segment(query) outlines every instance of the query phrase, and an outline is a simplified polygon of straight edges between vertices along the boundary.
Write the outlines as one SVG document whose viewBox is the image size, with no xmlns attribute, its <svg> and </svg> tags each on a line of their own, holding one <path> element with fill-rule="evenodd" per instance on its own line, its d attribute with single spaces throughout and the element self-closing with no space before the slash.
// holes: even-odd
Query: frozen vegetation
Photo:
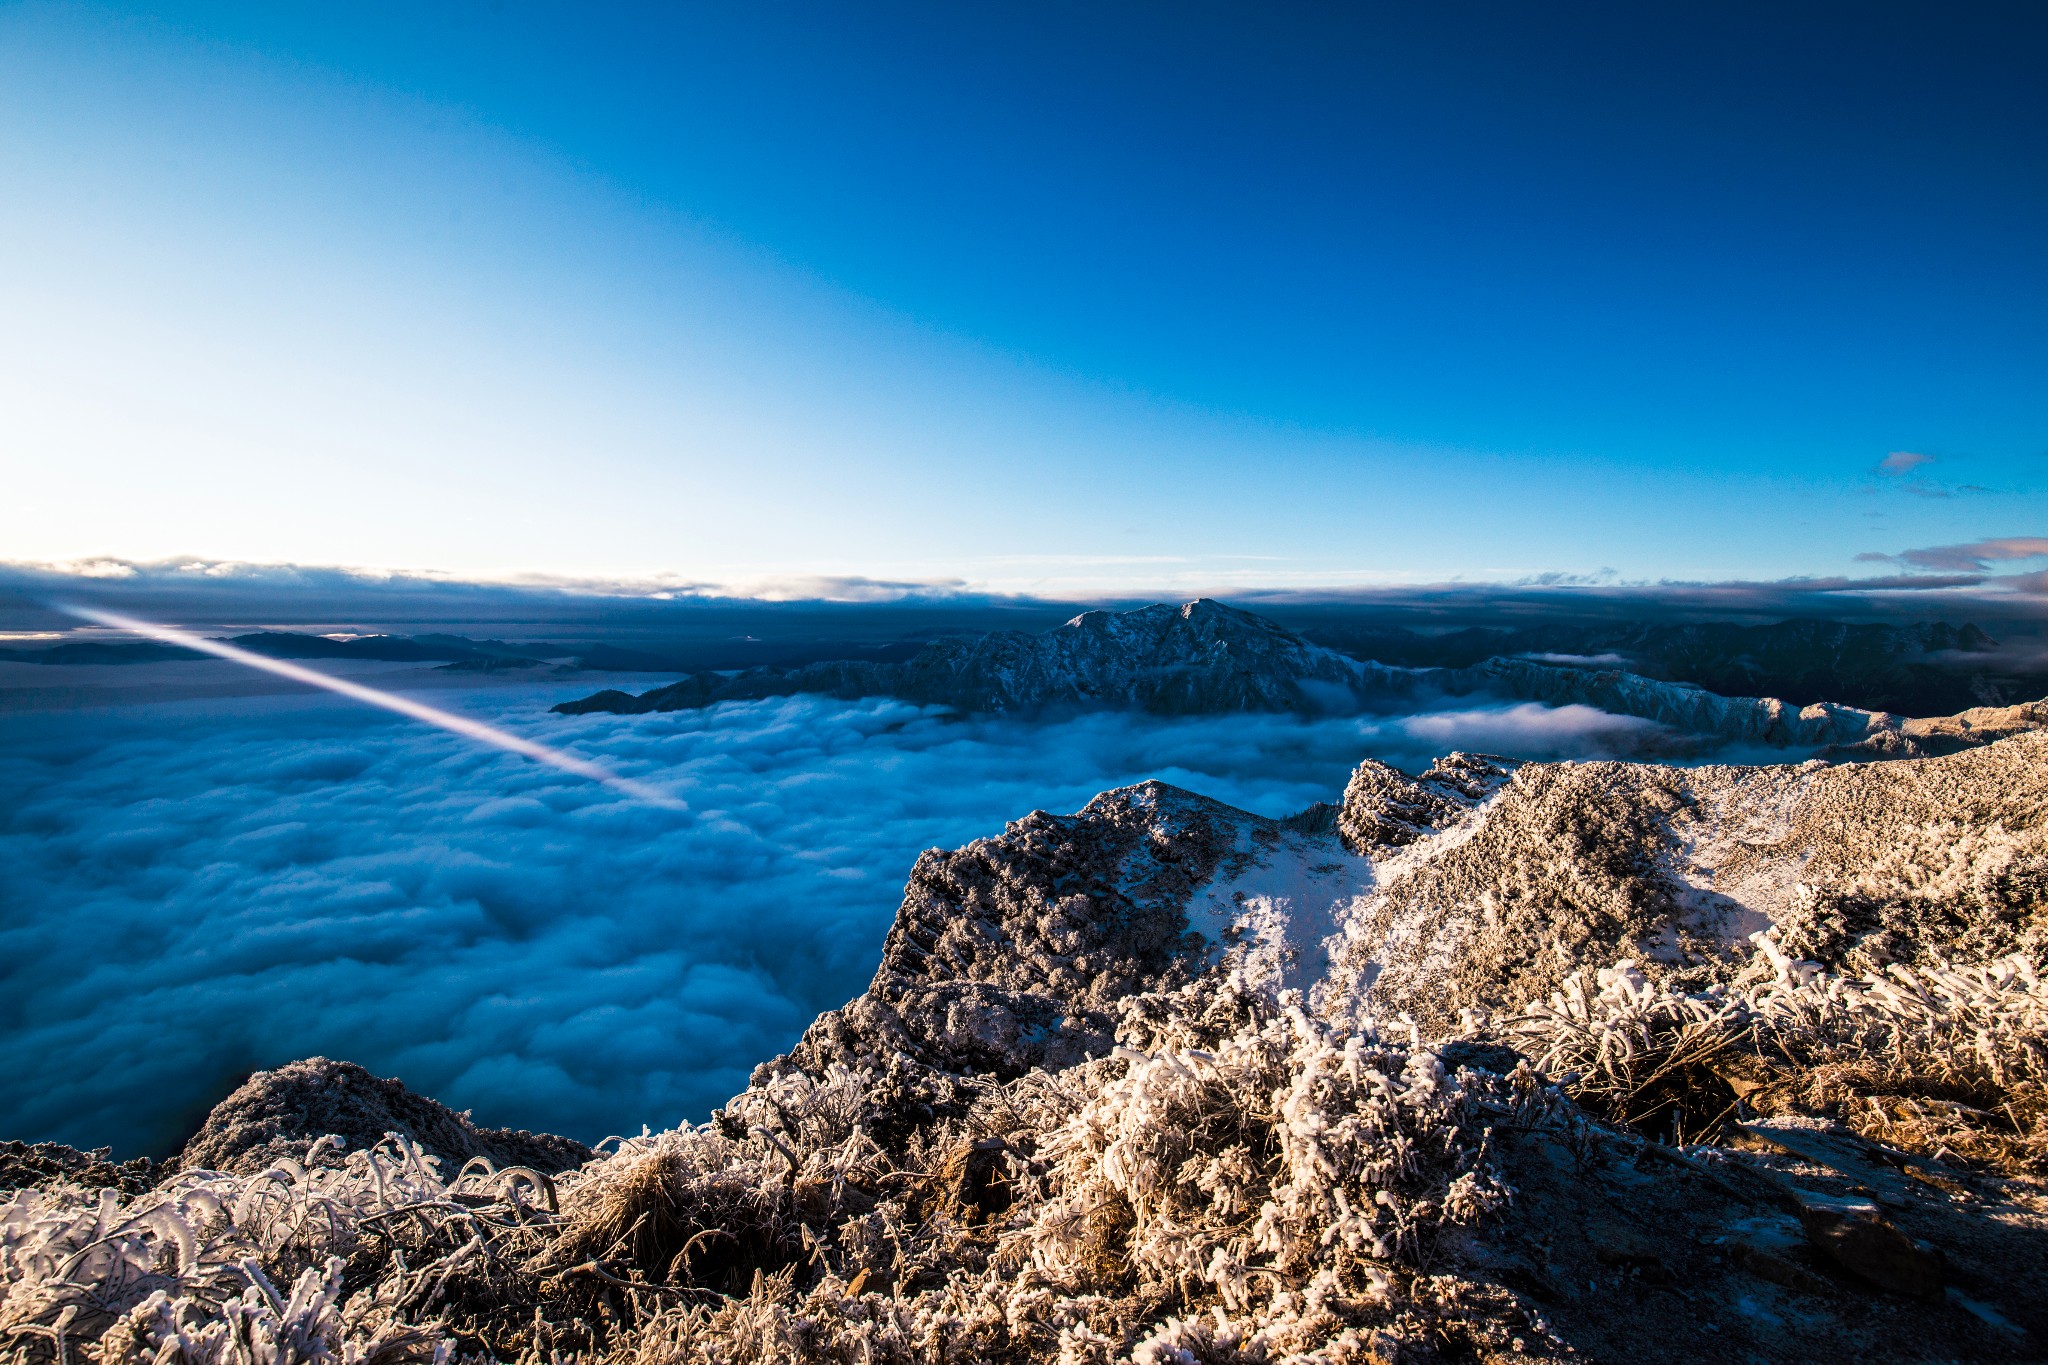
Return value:
<svg viewBox="0 0 2048 1365">
<path fill-rule="evenodd" d="M 16 1152 L 23 1187 L 0 1210 L 0 1346 L 24 1361 L 611 1361 L 1399 1362 L 1521 1359 L 2032 1360 L 2048 1347 L 2048 997 L 2039 978 L 2048 913 L 2048 735 L 2022 734 L 1941 758 L 1749 768 L 1509 761 L 1457 753 L 1416 775 L 1368 760 L 1338 803 L 1271 820 L 1155 782 L 1106 792 L 1072 816 L 1032 812 L 992 838 L 919 858 L 869 990 L 819 1020 L 703 1125 L 610 1140 L 588 1156 L 563 1140 L 485 1130 L 400 1088 L 322 1061 L 253 1077 L 163 1169 L 124 1168 L 58 1150 Z"/>
</svg>

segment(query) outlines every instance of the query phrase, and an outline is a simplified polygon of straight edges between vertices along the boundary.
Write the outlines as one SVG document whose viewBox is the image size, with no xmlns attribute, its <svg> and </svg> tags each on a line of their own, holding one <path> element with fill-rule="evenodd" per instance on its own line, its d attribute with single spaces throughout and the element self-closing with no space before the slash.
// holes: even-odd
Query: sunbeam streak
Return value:
<svg viewBox="0 0 2048 1365">
<path fill-rule="evenodd" d="M 76 617 L 208 654 L 316 687 L 450 731 L 460 736 L 512 752 L 602 784 L 640 801 L 674 810 L 687 810 L 687 803 L 647 785 L 616 774 L 602 766 L 471 719 L 423 703 L 279 659 L 267 657 L 179 629 L 81 605 L 56 603 L 57 608 Z"/>
</svg>

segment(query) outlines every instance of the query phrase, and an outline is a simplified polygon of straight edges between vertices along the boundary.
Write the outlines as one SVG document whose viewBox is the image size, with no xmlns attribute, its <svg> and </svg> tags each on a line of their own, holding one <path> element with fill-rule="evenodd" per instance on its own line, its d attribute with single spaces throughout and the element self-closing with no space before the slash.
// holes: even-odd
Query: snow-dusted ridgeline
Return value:
<svg viewBox="0 0 2048 1365">
<path fill-rule="evenodd" d="M 1905 757 L 1947 752 L 2048 724 L 2048 704 L 1977 710 L 1954 717 L 1917 720 L 1825 702 L 1801 707 L 1771 698 L 1724 697 L 1691 684 L 1660 681 L 1624 671 L 1502 656 L 1468 668 L 1408 669 L 1349 658 L 1256 615 L 1202 598 L 1176 607 L 1158 604 L 1126 612 L 1092 611 L 1042 634 L 1005 632 L 937 639 L 905 663 L 832 661 L 792 669 L 756 668 L 733 674 L 702 672 L 637 696 L 610 690 L 554 707 L 559 712 L 629 714 L 699 708 L 724 701 L 813 693 L 845 698 L 885 696 L 979 713 L 1026 714 L 1057 710 L 1131 709 L 1163 714 L 1215 714 L 1241 711 L 1327 713 L 1410 706 L 1434 696 L 1484 696 L 1556 706 L 1575 704 L 1654 721 L 1682 739 L 1825 750 L 1838 757 Z"/>
</svg>

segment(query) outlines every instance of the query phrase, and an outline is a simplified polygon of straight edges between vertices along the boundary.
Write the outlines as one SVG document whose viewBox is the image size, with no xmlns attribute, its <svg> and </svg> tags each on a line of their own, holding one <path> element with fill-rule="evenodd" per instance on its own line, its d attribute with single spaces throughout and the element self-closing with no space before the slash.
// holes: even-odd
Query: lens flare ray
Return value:
<svg viewBox="0 0 2048 1365">
<path fill-rule="evenodd" d="M 405 697 L 168 626 L 81 605 L 58 603 L 57 608 L 82 619 L 211 655 L 327 691 L 443 729 L 467 739 L 509 751 L 603 785 L 640 801 L 674 810 L 687 809 L 687 803 L 643 783 L 619 775 L 598 764 L 474 720 Z"/>
</svg>

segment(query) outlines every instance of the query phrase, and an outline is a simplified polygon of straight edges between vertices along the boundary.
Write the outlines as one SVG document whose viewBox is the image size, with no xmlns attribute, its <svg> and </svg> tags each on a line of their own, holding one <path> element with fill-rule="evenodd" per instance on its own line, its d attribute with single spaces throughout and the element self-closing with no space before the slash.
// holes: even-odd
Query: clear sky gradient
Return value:
<svg viewBox="0 0 2048 1365">
<path fill-rule="evenodd" d="M 1049 594 L 1593 574 L 1708 580 L 1896 571 L 1856 557 L 2048 536 L 2048 12 L 2038 6 L 1254 5 L 320 5 L 0 5 L 0 560 L 202 558 L 756 585 L 821 573 L 938 580 Z M 2000 571 L 2039 572 L 2041 555 L 1993 559 Z"/>
</svg>

